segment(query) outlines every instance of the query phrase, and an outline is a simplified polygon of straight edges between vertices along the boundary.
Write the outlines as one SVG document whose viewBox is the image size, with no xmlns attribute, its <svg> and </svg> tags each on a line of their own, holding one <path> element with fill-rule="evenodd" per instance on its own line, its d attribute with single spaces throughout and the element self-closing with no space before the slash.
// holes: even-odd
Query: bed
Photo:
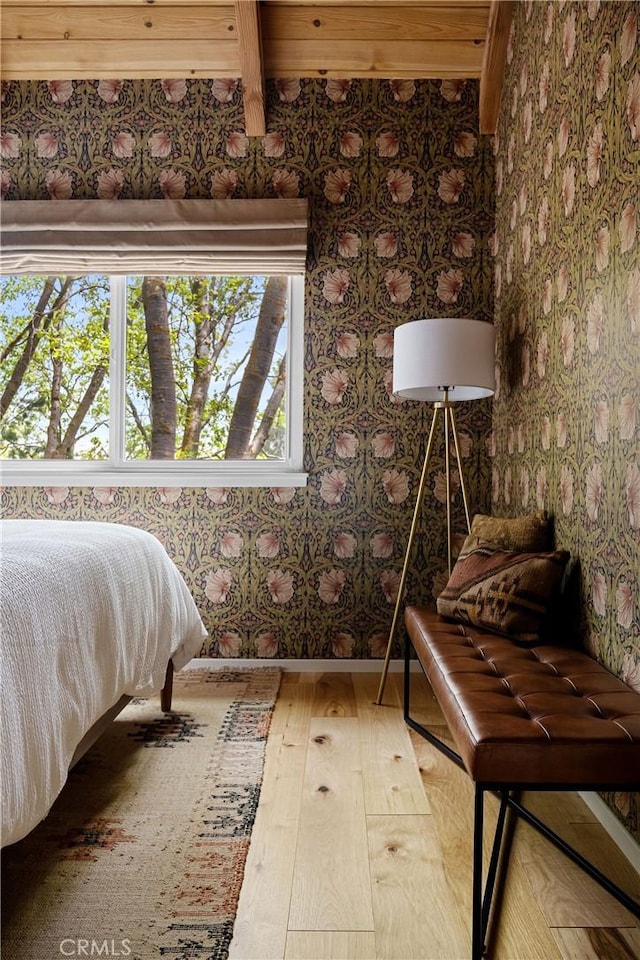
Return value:
<svg viewBox="0 0 640 960">
<path fill-rule="evenodd" d="M 199 653 L 206 632 L 185 581 L 159 541 L 153 535 L 133 527 L 113 523 L 55 520 L 0 520 L 1 641 L 0 645 L 1 721 L 2 847 L 20 840 L 45 817 L 65 783 L 70 766 L 94 739 L 103 719 L 111 719 L 131 697 L 146 697 L 160 690 L 173 673 Z"/>
</svg>

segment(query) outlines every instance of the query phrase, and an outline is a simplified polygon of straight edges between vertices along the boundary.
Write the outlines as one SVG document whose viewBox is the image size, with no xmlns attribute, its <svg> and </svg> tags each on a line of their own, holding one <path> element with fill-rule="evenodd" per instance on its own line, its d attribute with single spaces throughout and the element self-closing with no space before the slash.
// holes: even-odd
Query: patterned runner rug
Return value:
<svg viewBox="0 0 640 960">
<path fill-rule="evenodd" d="M 280 671 L 270 667 L 255 669 L 190 670 L 175 675 L 172 714 L 161 714 L 158 699 L 132 701 L 78 765 L 47 818 L 26 839 L 5 849 L 2 855 L 2 956 L 12 960 L 59 960 L 63 957 L 128 957 L 132 960 L 223 960 L 228 954 L 241 883 L 261 786 L 266 739 L 280 682 Z"/>
</svg>

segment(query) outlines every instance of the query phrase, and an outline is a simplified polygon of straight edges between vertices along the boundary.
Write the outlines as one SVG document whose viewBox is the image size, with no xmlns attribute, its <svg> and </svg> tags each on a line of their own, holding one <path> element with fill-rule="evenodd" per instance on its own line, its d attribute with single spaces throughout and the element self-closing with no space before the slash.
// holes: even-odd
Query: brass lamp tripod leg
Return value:
<svg viewBox="0 0 640 960">
<path fill-rule="evenodd" d="M 456 456 L 458 464 L 461 489 L 463 500 L 468 533 L 471 533 L 471 524 L 469 508 L 464 478 L 464 473 L 462 467 L 462 461 L 460 452 L 458 435 L 456 427 L 453 406 L 450 406 L 449 412 L 452 434 L 453 434 Z M 451 568 L 448 572 L 451 573 Z"/>
<path fill-rule="evenodd" d="M 450 416 L 451 411 L 449 407 L 445 405 L 444 410 L 445 456 L 446 484 L 446 506 L 447 528 L 447 567 L 449 575 L 451 574 L 452 564 L 452 532 L 451 509 L 451 475 L 450 452 L 449 434 Z"/>
<path fill-rule="evenodd" d="M 404 589 L 420 507 L 423 496 L 428 466 L 430 458 L 437 417 L 438 411 L 438 406 L 434 405 L 432 421 L 419 485 L 416 500 L 412 522 L 409 535 L 401 577 L 398 589 L 394 614 L 389 634 L 387 648 L 376 701 L 377 706 L 381 704 L 387 675 L 395 631 L 403 598 Z"/>
<path fill-rule="evenodd" d="M 465 485 L 458 437 L 453 409 L 448 400 L 448 391 L 444 389 L 444 400 L 435 403 L 430 431 L 411 525 L 392 623 L 390 629 L 385 657 L 376 702 L 377 706 L 381 704 L 387 677 L 393 641 L 402 603 L 405 585 L 420 508 L 422 501 L 435 430 L 438 411 L 442 409 L 444 413 L 445 449 L 447 500 L 447 519 L 448 571 L 450 576 L 452 568 L 451 494 L 451 474 L 449 436 L 449 427 L 453 436 L 468 532 L 471 528 L 467 494 Z"/>
</svg>

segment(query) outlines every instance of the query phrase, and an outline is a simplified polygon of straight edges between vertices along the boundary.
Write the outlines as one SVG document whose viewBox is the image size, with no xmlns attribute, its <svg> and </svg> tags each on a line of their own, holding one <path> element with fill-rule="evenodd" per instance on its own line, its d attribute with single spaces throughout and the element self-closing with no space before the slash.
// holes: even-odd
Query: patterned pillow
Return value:
<svg viewBox="0 0 640 960">
<path fill-rule="evenodd" d="M 460 552 L 462 555 L 483 542 L 490 543 L 505 550 L 521 552 L 531 552 L 544 551 L 549 548 L 549 519 L 545 510 L 540 512 L 512 518 L 505 518 L 476 514 L 473 519 L 470 533 L 466 539 Z"/>
<path fill-rule="evenodd" d="M 521 643 L 531 645 L 542 641 L 547 614 L 558 592 L 569 557 L 569 551 L 559 550 L 551 552 L 524 553 L 502 550 L 486 544 L 461 554 L 455 565 L 447 585 L 437 600 L 437 612 L 444 617 L 499 633 Z"/>
</svg>

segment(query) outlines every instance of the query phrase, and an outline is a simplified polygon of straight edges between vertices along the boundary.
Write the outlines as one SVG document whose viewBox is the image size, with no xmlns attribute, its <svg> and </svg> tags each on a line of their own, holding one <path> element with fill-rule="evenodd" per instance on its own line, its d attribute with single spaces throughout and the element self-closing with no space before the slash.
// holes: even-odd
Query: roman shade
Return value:
<svg viewBox="0 0 640 960">
<path fill-rule="evenodd" d="M 124 274 L 187 275 L 191 274 L 286 275 L 305 273 L 308 204 L 306 199 L 276 199 L 186 200 L 182 199 L 116 200 L 28 200 L 6 201 L 2 204 L 0 272 L 4 274 Z"/>
</svg>

